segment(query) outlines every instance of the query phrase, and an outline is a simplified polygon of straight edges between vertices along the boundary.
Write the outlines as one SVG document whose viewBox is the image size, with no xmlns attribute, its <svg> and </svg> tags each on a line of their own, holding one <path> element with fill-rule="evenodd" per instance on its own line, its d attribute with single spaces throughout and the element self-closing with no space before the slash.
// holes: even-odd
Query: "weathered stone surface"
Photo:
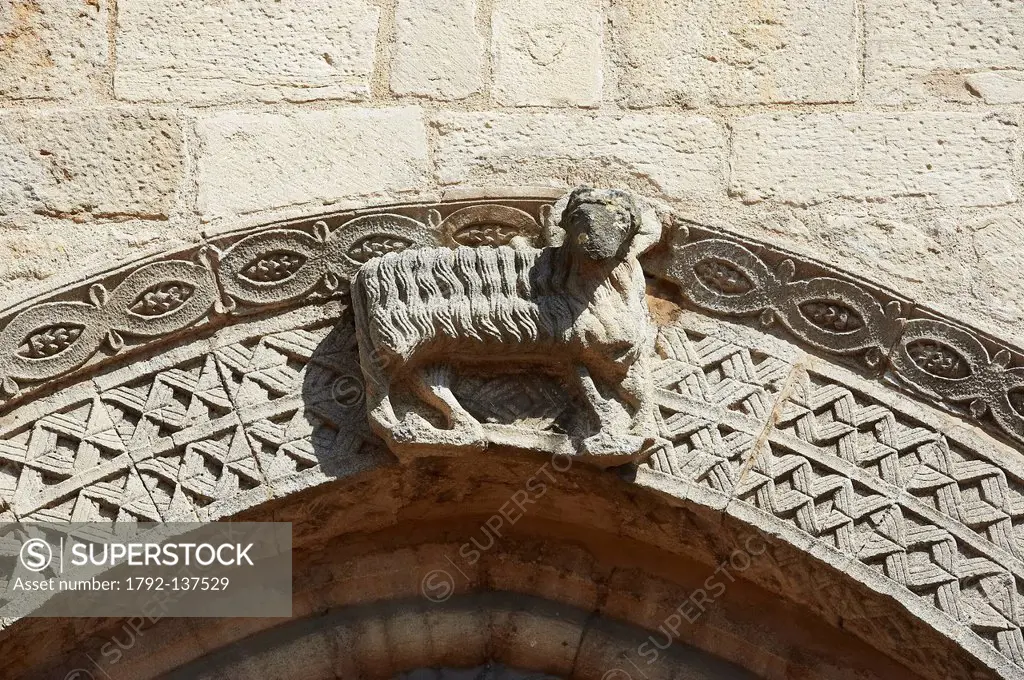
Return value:
<svg viewBox="0 0 1024 680">
<path fill-rule="evenodd" d="M 446 100 L 463 98 L 480 90 L 483 85 L 483 40 L 476 27 L 476 0 L 460 0 L 456 3 L 445 0 L 399 0 L 396 11 L 396 25 L 397 39 L 392 67 L 391 88 L 395 93 L 417 95 Z"/>
<path fill-rule="evenodd" d="M 568 456 L 604 468 L 643 460 L 662 442 L 657 438 L 651 373 L 654 351 L 653 324 L 645 297 L 646 283 L 638 258 L 661 240 L 662 224 L 654 205 L 625 191 L 577 188 L 556 204 L 557 217 L 544 226 L 550 238 L 543 248 L 501 245 L 454 252 L 448 246 L 417 248 L 410 243 L 402 252 L 371 259 L 360 268 L 351 288 L 370 425 L 396 455 L 407 462 L 416 457 L 477 452 L 494 445 Z M 579 398 L 562 400 L 555 407 L 545 395 L 568 391 Z M 512 381 L 495 374 L 496 358 L 507 373 L 518 370 Z M 552 375 L 537 376 L 537 366 L 548 366 Z M 435 364 L 440 351 L 445 355 L 445 366 Z M 414 402 L 403 399 L 408 385 Z M 529 281 L 551 282 L 534 288 Z M 542 422 L 556 431 L 542 432 Z M 393 290 L 406 293 L 396 300 Z"/>
<path fill-rule="evenodd" d="M 610 116 L 569 116 L 551 113 L 447 113 L 439 115 L 434 123 L 439 132 L 436 160 L 439 180 L 445 184 L 507 185 L 548 183 L 557 186 L 588 183 L 595 186 L 623 185 L 651 194 L 684 197 L 724 194 L 724 175 L 726 148 L 724 129 L 706 117 L 665 114 Z"/>
<path fill-rule="evenodd" d="M 141 217 L 164 220 L 172 209 L 183 171 L 181 130 L 176 115 L 162 111 L 130 110 L 115 108 L 23 113 L 10 111 L 0 116 L 0 215 L 35 213 L 76 217 Z"/>
<path fill-rule="evenodd" d="M 1004 606 L 1002 585 L 1022 577 L 1019 499 L 1024 490 L 1018 452 L 989 436 L 987 414 L 1012 409 L 1021 356 L 990 351 L 940 319 L 923 317 L 882 290 L 775 250 L 688 223 L 670 220 L 673 247 L 662 250 L 678 294 L 650 280 L 651 317 L 660 325 L 651 375 L 659 436 L 667 440 L 633 479 L 605 478 L 552 457 L 542 492 L 527 479 L 541 475 L 540 462 L 475 451 L 469 459 L 394 467 L 400 478 L 362 476 L 346 489 L 337 477 L 393 463 L 365 427 L 365 406 L 351 314 L 340 314 L 342 300 L 281 308 L 298 297 L 265 299 L 267 314 L 246 314 L 233 296 L 231 271 L 278 291 L 311 273 L 312 281 L 295 295 L 322 302 L 333 263 L 411 246 L 388 231 L 398 225 L 453 237 L 472 224 L 512 238 L 532 236 L 511 206 L 481 205 L 472 221 L 463 203 L 402 208 L 405 214 L 331 215 L 214 239 L 217 256 L 178 255 L 84 281 L 62 292 L 63 306 L 37 300 L 2 320 L 0 351 L 3 395 L 20 399 L 0 414 L 5 465 L 0 504 L 25 519 L 99 519 L 103 514 L 150 519 L 217 519 L 334 478 L 324 495 L 359 509 L 356 517 L 330 512 L 314 498 L 295 512 L 282 503 L 265 512 L 309 522 L 295 534 L 308 546 L 323 546 L 328 531 L 367 532 L 431 509 L 433 526 L 457 536 L 441 512 L 461 513 L 477 531 L 488 511 L 510 523 L 535 508 L 514 510 L 514 489 L 556 499 L 555 483 L 572 490 L 557 504 L 517 528 L 546 526 L 548 517 L 586 517 L 585 534 L 623 535 L 636 546 L 645 538 L 670 536 L 679 559 L 722 560 L 729 568 L 931 677 L 974 679 L 975 659 L 1007 678 L 1019 676 L 1018 623 Z M 522 595 L 524 583 L 575 601 L 598 602 L 598 588 L 582 579 L 517 571 L 501 550 L 479 557 L 515 534 L 496 536 L 471 559 L 459 548 L 445 551 L 468 562 L 464 582 Z M 298 583 L 331 583 L 328 602 L 309 589 L 298 592 L 298 614 L 373 600 L 399 577 L 393 570 L 367 588 L 351 569 L 320 552 L 315 562 L 345 580 L 299 578 Z M 625 225 L 603 208 L 629 204 L 616 198 L 564 216 L 570 242 L 592 255 L 607 242 L 582 225 L 606 234 Z M 502 316 L 492 266 L 464 279 L 489 305 L 470 304 L 473 321 Z M 402 598 L 417 586 L 436 603 L 463 586 L 460 579 L 447 590 L 427 589 L 422 574 L 457 565 L 438 550 L 402 582 Z M 895 350 L 867 378 L 831 364 L 865 343 Z M 658 624 L 658 609 L 643 604 L 640 591 L 615 588 L 609 613 L 644 613 L 647 631 Z M 689 508 L 679 522 L 624 487 L 630 483 L 675 496 Z M 730 659 L 766 658 L 772 645 L 715 649 Z M 503 409 L 524 405 L 502 389 L 475 402 Z M 164 343 L 156 353 L 125 343 L 126 329 Z M 179 334 L 213 318 L 228 325 L 186 341 Z M 667 612 L 694 587 L 655 591 Z M 951 387 L 920 375 L 940 378 L 963 363 L 973 371 Z M 65 387 L 34 400 L 29 388 L 60 376 Z M 402 650 L 420 627 L 403 623 L 392 638 Z M 90 355 L 106 367 L 67 381 Z M 700 613 L 728 623 L 727 598 Z M 766 332 L 767 328 L 818 349 L 811 355 Z M 938 397 L 893 390 L 886 381 L 898 379 Z M 551 550 L 563 563 L 592 568 L 564 550 Z M 938 412 L 969 400 L 973 416 Z M 984 610 L 986 619 L 961 621 L 954 613 Z M 512 252 L 479 242 L 472 244 L 491 254 Z M 792 666 L 780 664 L 774 678 L 791 677 Z M 712 318 L 748 319 L 753 328 Z M 432 287 L 419 266 L 415 284 Z M 906 350 L 918 369 L 897 362 Z M 836 678 L 831 666 L 811 678 Z M 537 543 L 523 556 L 536 565 Z M 603 575 L 624 565 L 601 563 Z M 599 493 L 583 485 L 592 473 Z M 526 626 L 504 628 L 520 638 Z M 536 204 L 529 219 L 548 214 Z M 516 344 L 502 337 L 499 350 Z"/>
<path fill-rule="evenodd" d="M 1015 201 L 1018 192 L 1013 174 L 1013 147 L 1017 129 L 989 116 L 966 113 L 915 113 L 899 114 L 845 113 L 798 115 L 766 114 L 738 119 L 734 124 L 731 191 L 745 201 L 775 200 L 794 205 L 813 204 L 833 198 L 861 200 L 890 200 L 902 197 L 919 197 L 946 206 L 979 206 L 1007 204 Z"/>
<path fill-rule="evenodd" d="M 979 234 L 982 239 L 975 239 L 974 229 L 990 222 L 991 218 L 980 221 L 973 210 L 943 209 L 908 211 L 881 204 L 857 204 L 843 210 L 825 210 L 804 216 L 812 232 L 802 245 L 794 244 L 800 250 L 840 268 L 858 272 L 942 313 L 961 317 L 965 309 L 977 309 L 979 318 L 995 322 L 984 327 L 1012 340 L 1014 336 L 1013 322 L 1020 324 L 1024 307 L 1015 301 L 997 300 L 1018 284 L 1012 270 L 990 254 L 995 242 L 988 240 L 1002 230 L 995 225 Z M 995 286 L 987 291 L 978 283 L 1005 280 L 999 295 Z M 1018 239 L 1009 239 L 1002 247 L 1011 246 Z"/>
<path fill-rule="evenodd" d="M 188 101 L 209 102 L 245 99 L 304 101 L 320 99 L 363 99 L 369 94 L 379 10 L 363 0 L 325 3 L 312 10 L 307 1 L 295 0 L 261 3 L 233 0 L 211 3 L 200 0 L 136 0 L 119 6 L 115 90 L 117 97 L 134 101 Z"/>
<path fill-rule="evenodd" d="M 209 218 L 310 203 L 328 204 L 341 198 L 414 190 L 425 183 L 428 170 L 426 135 L 419 108 L 347 109 L 293 112 L 288 114 L 229 112 L 215 114 L 197 122 L 202 145 L 198 168 L 200 213 Z"/>
<path fill-rule="evenodd" d="M 1024 103 L 1024 73 L 1015 71 L 991 71 L 971 74 L 966 77 L 966 85 L 968 90 L 988 104 L 1000 105 L 1007 104 Z"/>
<path fill-rule="evenodd" d="M 597 106 L 601 100 L 603 77 L 603 14 L 598 0 L 497 0 L 493 15 L 493 44 L 494 95 L 500 104 L 520 106 Z"/>
<path fill-rule="evenodd" d="M 46 99 L 88 95 L 103 92 L 106 86 L 103 69 L 107 63 L 107 23 L 109 0 L 8 0 L 0 5 L 0 99 Z"/>
<path fill-rule="evenodd" d="M 198 230 L 182 223 L 146 220 L 133 220 L 85 226 L 69 224 L 63 220 L 33 216 L 14 218 L 0 218 L 0 299 L 4 304 L 16 302 L 43 287 L 50 288 L 88 272 L 108 267 L 113 263 L 137 259 L 147 254 L 185 245 L 199 240 Z"/>
<path fill-rule="evenodd" d="M 939 312 L 993 334 L 1012 344 L 1024 345 L 1024 291 L 1014 263 L 1018 249 L 1024 244 L 1024 224 L 1014 212 L 1016 203 L 1009 206 L 952 208 L 912 199 L 879 202 L 835 200 L 802 207 L 768 200 L 746 205 L 734 199 L 704 199 L 683 207 L 680 212 L 685 218 L 774 244 L 844 271 L 855 273 Z"/>
<path fill-rule="evenodd" d="M 1024 27 L 1019 3 L 988 0 L 869 0 L 865 5 L 865 35 L 867 47 L 865 69 L 865 94 L 872 100 L 889 103 L 925 101 L 931 97 L 956 98 L 963 95 L 965 72 L 998 68 L 1024 69 Z"/>
<path fill-rule="evenodd" d="M 627 105 L 635 107 L 667 105 L 695 106 L 708 104 L 727 105 L 785 102 L 809 103 L 853 100 L 859 76 L 859 52 L 856 3 L 852 0 L 784 2 L 780 0 L 753 3 L 743 0 L 635 0 L 615 6 L 611 17 L 616 47 L 615 56 L 620 68 L 620 91 Z"/>
<path fill-rule="evenodd" d="M 960 265 L 965 281 L 943 311 L 957 318 L 967 309 L 974 310 L 984 321 L 983 329 L 1024 346 L 1024 298 L 1021 273 L 1020 253 L 1024 252 L 1024 214 L 991 213 L 961 220 L 959 226 L 967 233 L 968 255 Z"/>
</svg>

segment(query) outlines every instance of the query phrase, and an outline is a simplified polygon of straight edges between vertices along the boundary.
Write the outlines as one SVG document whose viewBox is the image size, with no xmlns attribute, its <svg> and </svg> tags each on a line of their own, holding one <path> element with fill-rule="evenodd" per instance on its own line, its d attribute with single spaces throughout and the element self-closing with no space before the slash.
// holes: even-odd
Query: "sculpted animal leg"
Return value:
<svg viewBox="0 0 1024 680">
<path fill-rule="evenodd" d="M 404 426 L 416 428 L 416 438 L 427 443 L 459 449 L 483 449 L 486 445 L 486 439 L 481 425 L 470 413 L 463 408 L 450 388 L 451 378 L 451 369 L 448 365 L 439 364 L 422 370 L 414 371 L 411 376 L 411 387 L 414 393 L 428 405 L 438 410 L 445 418 L 450 429 L 441 429 L 433 427 L 421 417 L 417 417 L 414 424 L 407 418 Z"/>
<path fill-rule="evenodd" d="M 383 397 L 373 401 L 369 404 L 368 415 L 371 424 L 376 428 L 385 428 L 393 426 L 398 420 L 393 408 L 389 397 L 385 394 Z"/>
<path fill-rule="evenodd" d="M 617 392 L 623 400 L 631 406 L 634 410 L 631 429 L 637 434 L 642 436 L 652 434 L 650 428 L 655 427 L 654 409 L 655 405 L 651 393 L 653 388 L 648 367 L 645 362 L 638 361 L 630 365 L 625 376 L 620 385 L 617 386 Z"/>
<path fill-rule="evenodd" d="M 415 387 L 418 395 L 444 414 L 450 427 L 456 428 L 474 424 L 478 424 L 475 418 L 461 405 L 451 389 L 451 368 L 443 364 L 436 364 L 422 371 L 419 375 L 420 379 Z"/>
<path fill-rule="evenodd" d="M 656 403 L 653 398 L 653 386 L 648 363 L 641 359 L 630 366 L 626 376 L 619 387 L 619 395 L 635 409 L 630 429 L 631 433 L 644 439 L 644 452 L 637 459 L 642 460 L 668 442 L 660 437 L 656 412 Z"/>
<path fill-rule="evenodd" d="M 390 380 L 372 351 L 365 351 L 364 346 L 360 345 L 360 362 L 363 372 L 368 418 L 372 429 L 380 435 L 385 436 L 388 429 L 394 426 L 398 421 L 389 396 Z"/>
<path fill-rule="evenodd" d="M 619 412 L 615 405 L 601 395 L 587 367 L 581 364 L 576 369 L 577 379 L 589 408 L 599 422 L 600 428 L 599 432 L 585 439 L 581 445 L 581 452 L 591 458 L 595 464 L 607 466 L 619 465 L 632 461 L 641 453 L 644 443 L 643 438 L 632 435 L 621 426 Z"/>
<path fill-rule="evenodd" d="M 576 369 L 577 379 L 587 403 L 593 415 L 597 418 L 601 432 L 614 429 L 613 414 L 608 402 L 600 393 L 588 368 L 581 363 Z"/>
</svg>

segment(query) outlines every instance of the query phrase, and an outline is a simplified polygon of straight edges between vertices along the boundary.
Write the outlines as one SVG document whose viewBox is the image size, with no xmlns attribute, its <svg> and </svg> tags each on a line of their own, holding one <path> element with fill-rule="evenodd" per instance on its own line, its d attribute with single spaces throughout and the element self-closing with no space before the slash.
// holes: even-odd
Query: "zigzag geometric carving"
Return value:
<svg viewBox="0 0 1024 680">
<path fill-rule="evenodd" d="M 976 679 L 976 670 L 895 620 L 878 599 L 857 599 L 855 585 L 883 594 L 1004 677 L 1024 676 L 1024 459 L 981 429 L 1024 442 L 1024 355 L 842 274 L 710 228 L 673 223 L 678 240 L 644 262 L 647 272 L 681 283 L 679 299 L 712 314 L 753 319 L 839 361 L 856 360 L 857 374 L 816 359 L 764 332 L 686 312 L 660 330 L 655 377 L 660 435 L 671 443 L 651 457 L 645 472 L 673 477 L 691 502 L 715 506 L 752 530 L 783 536 L 795 548 L 769 557 L 750 573 L 930 677 Z M 362 377 L 347 304 L 346 280 L 366 259 L 391 250 L 426 244 L 486 246 L 539 238 L 550 199 L 452 202 L 343 213 L 218 236 L 198 247 L 123 267 L 0 313 L 0 450 L 0 518 L 58 521 L 213 520 L 335 476 L 392 462 L 367 428 Z M 482 416 L 496 421 L 525 408 L 506 381 L 456 385 Z M 526 398 L 538 430 L 556 428 L 564 404 L 543 389 Z M 833 582 L 809 566 L 807 552 L 850 578 Z M 66 318 L 51 319 L 55 302 Z M 913 390 L 916 402 L 892 388 Z"/>
<path fill-rule="evenodd" d="M 923 419 L 954 425 L 952 419 L 937 412 L 902 413 L 867 393 L 883 391 L 869 381 L 860 381 L 862 392 L 829 376 L 828 371 L 842 372 L 791 352 L 787 361 L 708 334 L 709 323 L 691 315 L 660 332 L 659 347 L 662 362 L 655 371 L 660 389 L 662 435 L 672 442 L 672 450 L 659 452 L 650 462 L 652 469 L 683 479 L 721 497 L 720 504 L 742 503 L 794 528 L 834 554 L 837 562 L 854 559 L 886 582 L 899 587 L 901 598 L 915 598 L 984 640 L 1014 665 L 1024 667 L 1024 527 L 1024 478 L 977 448 L 966 446 Z M 895 655 L 907 657 L 907 641 L 891 646 Z M 952 671 L 936 669 L 936 678 Z"/>
<path fill-rule="evenodd" d="M 777 358 L 752 352 L 711 335 L 699 337 L 676 326 L 662 328 L 658 344 L 661 360 L 652 371 L 660 405 L 662 435 L 674 443 L 674 451 L 657 453 L 653 463 L 656 469 L 689 478 L 719 493 L 731 496 L 739 479 L 744 459 L 751 450 L 769 415 L 783 383 L 792 368 L 788 363 Z"/>
<path fill-rule="evenodd" d="M 527 242 L 539 245 L 553 211 L 562 207 L 548 191 L 531 197 L 447 201 L 335 213 L 220 234 L 199 245 L 122 266 L 0 311 L 0 411 L 26 400 L 55 380 L 64 380 L 211 325 L 231 324 L 250 314 L 346 298 L 350 277 L 371 257 L 420 246 L 481 247 Z M 706 312 L 735 319 L 756 318 L 764 326 L 783 327 L 788 335 L 828 356 L 856 362 L 862 372 L 914 392 L 919 398 L 974 420 L 1017 443 L 1024 443 L 1024 351 L 956 323 L 888 291 L 834 269 L 708 225 L 689 221 L 664 209 L 665 239 L 643 259 L 644 272 L 678 284 L 681 297 Z"/>
<path fill-rule="evenodd" d="M 151 368 L 145 362 L 67 389 L 65 403 L 36 419 L 0 428 L 0 512 L 13 519 L 59 521 L 189 521 L 214 519 L 269 498 L 304 475 L 313 483 L 323 476 L 322 466 L 329 458 L 355 455 L 369 439 L 361 400 L 352 401 L 351 381 L 360 380 L 356 349 L 350 328 L 319 312 L 307 324 L 286 315 L 268 321 L 239 325 L 174 351 L 168 366 Z M 366 461 L 380 461 L 378 451 Z"/>
</svg>

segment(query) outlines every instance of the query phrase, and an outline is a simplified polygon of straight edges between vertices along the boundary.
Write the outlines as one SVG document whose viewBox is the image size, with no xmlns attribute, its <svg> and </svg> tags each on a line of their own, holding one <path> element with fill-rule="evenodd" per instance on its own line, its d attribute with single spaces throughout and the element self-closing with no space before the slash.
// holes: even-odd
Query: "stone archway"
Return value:
<svg viewBox="0 0 1024 680">
<path fill-rule="evenodd" d="M 1019 677 L 1024 660 L 1020 610 L 1023 416 L 1021 353 L 864 281 L 717 229 L 665 216 L 665 242 L 645 259 L 651 305 L 660 325 L 655 376 L 660 434 L 672 444 L 638 467 L 599 472 L 577 464 L 550 480 L 551 492 L 515 522 L 487 523 L 546 461 L 509 450 L 400 466 L 365 426 L 358 358 L 346 298 L 349 277 L 369 258 L 411 245 L 488 245 L 543 238 L 553 197 L 453 201 L 333 214 L 219 236 L 198 247 L 115 269 L 10 309 L 0 320 L 0 372 L 6 400 L 0 420 L 0 495 L 4 517 L 25 520 L 209 520 L 237 517 L 294 520 L 299 569 L 311 587 L 296 593 L 296 622 L 159 622 L 159 635 L 139 636 L 118 663 L 137 677 L 162 677 L 190 663 L 236 678 L 222 660 L 254 645 L 287 659 L 291 636 L 312 636 L 316 650 L 338 641 L 316 626 L 352 607 L 389 603 L 402 617 L 431 616 L 424 579 L 474 539 L 492 538 L 457 597 L 498 598 L 505 591 L 568 607 L 583 618 L 574 640 L 596 645 L 557 668 L 529 660 L 527 635 L 503 657 L 490 642 L 456 664 L 430 644 L 392 664 L 395 649 L 357 669 L 370 678 L 428 666 L 474 666 L 492 659 L 530 671 L 588 677 L 625 669 L 623 660 L 699 590 L 719 592 L 705 581 L 744 553 L 749 558 L 718 598 L 706 592 L 698 622 L 673 629 L 681 655 L 708 655 L 758 677 L 781 678 L 797 667 L 809 677 L 836 677 L 837 665 L 863 678 L 910 670 L 924 677 Z M 121 622 L 99 621 L 83 626 L 24 620 L 8 624 L 0 640 L 11 678 L 62 676 L 87 649 L 115 635 Z M 401 577 L 367 590 L 346 590 L 341 572 L 361 573 L 376 564 L 404 565 Z M 604 618 L 632 627 L 637 646 L 595 643 Z M 497 601 L 467 600 L 460 612 L 503 611 Z M 743 550 L 755 538 L 766 546 L 755 558 Z M 471 625 L 454 613 L 451 631 Z"/>
</svg>

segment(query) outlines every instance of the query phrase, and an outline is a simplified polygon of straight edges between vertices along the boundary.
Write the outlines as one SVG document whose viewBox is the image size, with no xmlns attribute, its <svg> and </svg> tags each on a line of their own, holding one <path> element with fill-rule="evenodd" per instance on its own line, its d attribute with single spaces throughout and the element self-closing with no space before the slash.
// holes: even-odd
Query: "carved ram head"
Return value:
<svg viewBox="0 0 1024 680">
<path fill-rule="evenodd" d="M 569 194 L 559 223 L 565 234 L 565 245 L 594 261 L 602 261 L 614 258 L 620 260 L 641 254 L 659 240 L 661 232 L 661 223 L 653 207 L 626 191 L 610 189 L 595 189 L 583 186 L 576 189 Z"/>
</svg>

